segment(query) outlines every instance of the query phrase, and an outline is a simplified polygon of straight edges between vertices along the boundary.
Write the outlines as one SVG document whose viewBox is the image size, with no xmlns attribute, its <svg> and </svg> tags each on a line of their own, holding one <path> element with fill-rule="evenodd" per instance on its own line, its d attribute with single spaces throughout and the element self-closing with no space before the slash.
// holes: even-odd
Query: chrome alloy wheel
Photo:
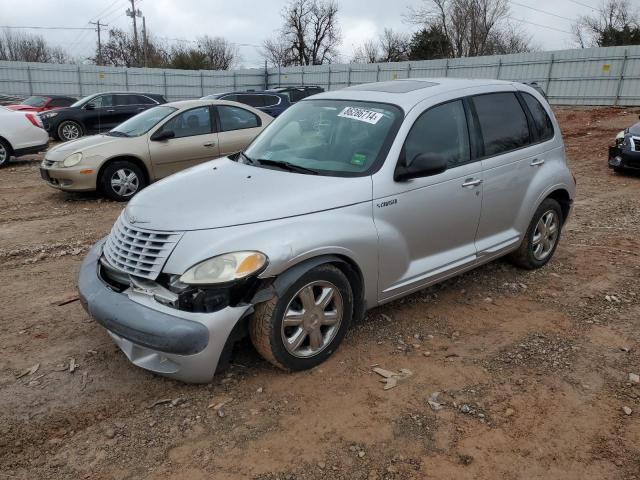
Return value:
<svg viewBox="0 0 640 480">
<path fill-rule="evenodd" d="M 536 226 L 533 236 L 532 242 L 533 250 L 533 254 L 536 260 L 545 260 L 552 252 L 558 239 L 559 229 L 559 218 L 557 214 L 554 210 L 549 210 L 542 215 Z"/>
<path fill-rule="evenodd" d="M 72 123 L 68 123 L 62 126 L 62 135 L 65 140 L 74 140 L 80 137 L 80 130 L 77 125 Z"/>
<path fill-rule="evenodd" d="M 339 330 L 343 317 L 343 298 L 338 288 L 330 282 L 324 281 L 315 281 L 304 286 L 295 294 L 287 306 L 282 322 L 281 333 L 282 340 L 286 349 L 291 355 L 302 358 L 314 356 L 323 351 L 332 341 Z"/>
<path fill-rule="evenodd" d="M 0 144 L 0 165 L 2 165 L 9 160 L 9 153 L 6 147 L 1 143 Z"/>
<path fill-rule="evenodd" d="M 123 169 L 116 170 L 112 176 L 110 181 L 113 191 L 117 194 L 123 197 L 127 197 L 136 193 L 139 187 L 139 180 L 135 172 L 126 168 L 121 168 Z"/>
</svg>

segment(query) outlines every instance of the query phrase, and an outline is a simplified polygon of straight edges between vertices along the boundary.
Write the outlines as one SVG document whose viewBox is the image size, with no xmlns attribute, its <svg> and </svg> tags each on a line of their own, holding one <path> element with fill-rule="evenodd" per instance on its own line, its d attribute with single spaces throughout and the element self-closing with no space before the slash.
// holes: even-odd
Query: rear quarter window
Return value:
<svg viewBox="0 0 640 480">
<path fill-rule="evenodd" d="M 530 112 L 534 122 L 534 129 L 538 141 L 543 142 L 552 139 L 554 135 L 554 131 L 553 124 L 546 110 L 538 100 L 530 94 L 522 92 L 522 96 Z"/>
</svg>

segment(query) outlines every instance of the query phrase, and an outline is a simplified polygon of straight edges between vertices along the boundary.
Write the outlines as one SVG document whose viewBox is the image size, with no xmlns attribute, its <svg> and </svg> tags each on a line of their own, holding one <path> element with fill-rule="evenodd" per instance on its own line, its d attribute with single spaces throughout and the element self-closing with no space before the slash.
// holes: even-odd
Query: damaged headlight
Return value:
<svg viewBox="0 0 640 480">
<path fill-rule="evenodd" d="M 243 279 L 261 270 L 267 263 L 267 257 L 263 253 L 255 251 L 242 251 L 224 254 L 206 260 L 192 267 L 181 276 L 179 281 L 185 284 L 192 285 L 202 285 L 221 284 Z"/>
</svg>

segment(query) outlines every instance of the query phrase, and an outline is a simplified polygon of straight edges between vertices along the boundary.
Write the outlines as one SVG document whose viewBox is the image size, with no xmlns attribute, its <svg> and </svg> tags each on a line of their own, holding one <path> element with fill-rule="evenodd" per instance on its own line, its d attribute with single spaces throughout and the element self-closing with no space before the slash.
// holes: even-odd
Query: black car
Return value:
<svg viewBox="0 0 640 480">
<path fill-rule="evenodd" d="M 268 90 L 268 91 L 275 92 L 281 94 L 287 95 L 291 104 L 308 97 L 325 91 L 322 87 L 312 85 L 308 85 L 306 86 L 301 86 L 279 87 Z"/>
<path fill-rule="evenodd" d="M 276 117 L 289 107 L 291 104 L 287 95 L 271 91 L 244 91 L 242 92 L 229 92 L 213 94 L 202 97 L 202 99 L 227 100 L 245 104 L 251 106 L 264 112 L 273 117 Z"/>
<path fill-rule="evenodd" d="M 76 139 L 84 135 L 93 134 L 108 131 L 133 116 L 149 108 L 166 103 L 165 99 L 162 95 L 156 94 L 129 92 L 108 92 L 89 95 L 79 100 L 67 108 L 62 108 L 40 114 L 44 127 L 51 136 L 58 140 L 65 141 Z"/>
<path fill-rule="evenodd" d="M 609 147 L 609 154 L 608 165 L 617 172 L 628 171 L 640 171 L 640 122 L 638 122 L 618 134 L 615 141 L 615 145 Z"/>
</svg>

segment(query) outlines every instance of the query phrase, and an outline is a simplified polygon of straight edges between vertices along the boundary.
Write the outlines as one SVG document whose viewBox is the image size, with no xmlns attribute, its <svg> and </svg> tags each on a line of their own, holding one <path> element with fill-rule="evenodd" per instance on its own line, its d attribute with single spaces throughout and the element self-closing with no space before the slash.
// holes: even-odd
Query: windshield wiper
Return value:
<svg viewBox="0 0 640 480">
<path fill-rule="evenodd" d="M 316 170 L 284 161 L 271 160 L 265 159 L 257 160 L 258 164 L 262 165 L 279 167 L 286 170 L 299 173 L 312 174 L 317 175 L 319 172 Z"/>
<path fill-rule="evenodd" d="M 240 156 L 244 157 L 250 164 L 255 165 L 259 165 L 260 163 L 260 162 L 250 157 L 243 152 L 240 152 Z"/>
<path fill-rule="evenodd" d="M 107 132 L 107 135 L 111 136 L 120 137 L 129 137 L 129 136 L 126 132 L 116 131 L 114 130 L 112 131 Z"/>
</svg>

